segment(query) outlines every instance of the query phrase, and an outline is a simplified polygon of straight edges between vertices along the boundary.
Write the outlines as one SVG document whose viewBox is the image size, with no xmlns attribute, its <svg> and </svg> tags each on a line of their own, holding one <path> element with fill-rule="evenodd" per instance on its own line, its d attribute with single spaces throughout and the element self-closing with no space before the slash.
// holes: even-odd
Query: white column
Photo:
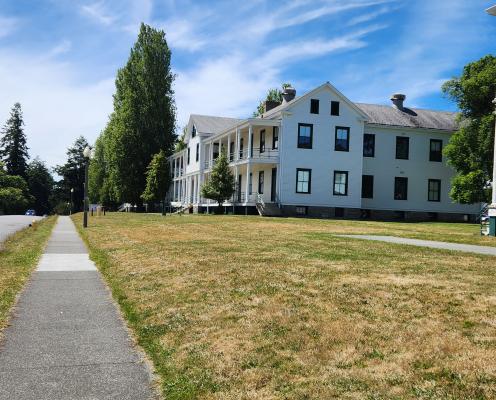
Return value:
<svg viewBox="0 0 496 400">
<path fill-rule="evenodd" d="M 246 165 L 246 170 L 245 189 L 245 202 L 248 202 L 249 200 L 249 184 L 251 168 L 250 160 L 249 159 Z"/>
<path fill-rule="evenodd" d="M 227 147 L 227 154 L 228 162 L 230 162 L 230 158 L 231 154 L 230 152 L 231 148 L 230 144 L 231 142 L 231 137 L 230 133 L 228 133 L 227 138 L 228 142 Z"/>
<path fill-rule="evenodd" d="M 240 158 L 240 144 L 241 134 L 239 128 L 237 128 L 236 131 L 236 137 L 235 154 L 235 160 L 237 160 L 237 162 Z"/>
<path fill-rule="evenodd" d="M 251 124 L 249 125 L 248 136 L 248 155 L 250 159 L 252 157 L 251 150 L 252 146 L 252 142 L 253 128 Z"/>
<path fill-rule="evenodd" d="M 211 168 L 213 165 L 213 151 L 214 143 L 212 140 L 210 143 L 210 160 L 209 164 Z"/>
</svg>

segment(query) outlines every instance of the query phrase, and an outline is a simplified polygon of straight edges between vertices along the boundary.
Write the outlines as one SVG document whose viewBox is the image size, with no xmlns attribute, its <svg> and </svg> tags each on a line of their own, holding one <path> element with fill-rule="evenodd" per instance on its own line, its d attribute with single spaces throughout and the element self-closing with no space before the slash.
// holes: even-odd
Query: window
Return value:
<svg viewBox="0 0 496 400">
<path fill-rule="evenodd" d="M 408 190 L 408 178 L 402 177 L 395 177 L 394 190 L 394 199 L 397 200 L 407 200 Z"/>
<path fill-rule="evenodd" d="M 375 134 L 366 134 L 368 133 L 364 134 L 363 143 L 363 156 L 366 157 L 375 157 Z"/>
<path fill-rule="evenodd" d="M 362 193 L 361 197 L 364 198 L 368 198 L 372 199 L 373 197 L 374 177 L 373 175 L 362 175 Z"/>
<path fill-rule="evenodd" d="M 337 101 L 331 101 L 331 115 L 334 116 L 339 116 L 340 110 L 340 103 Z"/>
<path fill-rule="evenodd" d="M 429 179 L 428 182 L 428 201 L 436 202 L 440 202 L 441 188 L 441 180 L 435 179 Z"/>
<path fill-rule="evenodd" d="M 347 196 L 348 192 L 348 172 L 346 171 L 334 171 L 334 181 L 333 194 L 339 196 Z"/>
<path fill-rule="evenodd" d="M 249 183 L 248 181 L 249 186 L 249 195 L 253 194 L 252 193 L 252 179 L 253 175 L 250 171 L 249 178 Z"/>
<path fill-rule="evenodd" d="M 258 189 L 258 193 L 261 194 L 265 193 L 264 192 L 264 171 L 259 171 Z"/>
<path fill-rule="evenodd" d="M 297 169 L 296 174 L 296 193 L 300 193 L 307 194 L 311 193 L 311 169 Z"/>
<path fill-rule="evenodd" d="M 260 131 L 260 144 L 259 149 L 260 153 L 264 153 L 265 151 L 265 129 L 264 129 Z"/>
<path fill-rule="evenodd" d="M 233 161 L 234 159 L 234 147 L 235 143 L 233 142 L 231 142 L 230 145 L 230 161 Z"/>
<path fill-rule="evenodd" d="M 199 143 L 197 143 L 196 146 L 196 162 L 200 161 L 199 160 L 199 151 L 200 153 L 199 148 Z"/>
<path fill-rule="evenodd" d="M 192 130 L 192 137 L 195 137 L 197 132 L 196 129 L 195 125 L 193 125 Z"/>
<path fill-rule="evenodd" d="M 409 138 L 407 137 L 396 137 L 396 159 L 401 159 L 408 160 L 409 158 Z"/>
<path fill-rule="evenodd" d="M 349 151 L 349 144 L 350 128 L 346 127 L 341 127 L 337 126 L 335 130 L 335 151 Z"/>
<path fill-rule="evenodd" d="M 319 114 L 319 100 L 317 99 L 311 99 L 310 104 L 310 113 L 315 114 Z"/>
<path fill-rule="evenodd" d="M 243 157 L 243 138 L 240 138 L 240 143 L 239 154 L 239 158 L 242 159 Z"/>
<path fill-rule="evenodd" d="M 252 157 L 253 155 L 254 138 L 254 134 L 252 132 L 251 136 L 250 145 L 250 152 L 249 156 Z"/>
<path fill-rule="evenodd" d="M 430 149 L 429 160 L 435 162 L 442 162 L 442 140 L 432 139 L 430 141 Z"/>
<path fill-rule="evenodd" d="M 306 206 L 296 206 L 295 209 L 295 213 L 298 215 L 307 215 L 308 209 L 308 207 Z"/>
<path fill-rule="evenodd" d="M 312 149 L 313 133 L 313 125 L 311 124 L 299 123 L 298 126 L 298 148 Z"/>
<path fill-rule="evenodd" d="M 188 147 L 187 150 L 187 163 L 189 166 L 190 162 L 190 147 Z"/>
<path fill-rule="evenodd" d="M 278 141 L 279 127 L 273 127 L 273 134 L 272 149 L 278 149 Z"/>
</svg>

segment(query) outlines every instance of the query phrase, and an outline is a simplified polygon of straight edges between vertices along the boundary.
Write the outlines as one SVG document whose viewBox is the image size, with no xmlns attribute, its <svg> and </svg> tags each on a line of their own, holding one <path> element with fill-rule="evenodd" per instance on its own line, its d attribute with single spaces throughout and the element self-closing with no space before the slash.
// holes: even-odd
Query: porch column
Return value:
<svg viewBox="0 0 496 400">
<path fill-rule="evenodd" d="M 238 128 L 236 128 L 236 137 L 235 154 L 235 159 L 237 162 L 240 158 L 240 137 L 241 139 L 240 129 Z"/>
<path fill-rule="evenodd" d="M 227 140 L 228 140 L 227 149 L 227 154 L 228 162 L 230 162 L 230 158 L 231 154 L 230 152 L 231 148 L 230 144 L 231 142 L 231 137 L 230 133 L 228 133 Z"/>
<path fill-rule="evenodd" d="M 213 151 L 214 143 L 212 140 L 210 143 L 210 159 L 209 166 L 212 167 L 213 165 Z"/>
<path fill-rule="evenodd" d="M 248 136 L 248 158 L 252 159 L 252 150 L 251 152 L 252 146 L 252 142 L 253 128 L 251 124 L 249 125 Z"/>
<path fill-rule="evenodd" d="M 249 199 L 249 188 L 250 180 L 251 164 L 249 159 L 246 165 L 247 166 L 246 170 L 245 189 L 245 203 L 247 203 Z"/>
</svg>

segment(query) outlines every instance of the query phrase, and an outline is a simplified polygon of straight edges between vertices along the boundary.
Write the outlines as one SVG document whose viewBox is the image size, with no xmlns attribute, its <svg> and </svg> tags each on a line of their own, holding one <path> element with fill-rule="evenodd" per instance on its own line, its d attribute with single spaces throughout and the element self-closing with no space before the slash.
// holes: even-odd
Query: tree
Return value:
<svg viewBox="0 0 496 400">
<path fill-rule="evenodd" d="M 54 184 L 54 180 L 49 170 L 44 163 L 38 158 L 36 158 L 28 164 L 27 171 L 27 183 L 30 193 L 34 198 L 32 205 L 38 215 L 48 214 L 52 209 L 50 200 L 53 190 Z"/>
<path fill-rule="evenodd" d="M 185 149 L 186 149 L 187 145 L 186 146 L 185 140 L 187 128 L 186 125 L 183 129 L 183 132 L 181 136 L 177 139 L 174 150 L 175 153 L 179 152 Z"/>
<path fill-rule="evenodd" d="M 26 181 L 21 177 L 7 174 L 4 167 L 3 163 L 0 162 L 0 214 L 15 214 L 24 212 L 29 203 L 33 201 L 32 195 L 30 197 Z"/>
<path fill-rule="evenodd" d="M 442 87 L 443 91 L 448 97 L 456 102 L 461 112 L 458 118 L 459 128 L 452 136 L 444 151 L 450 165 L 454 167 L 457 173 L 453 180 L 450 195 L 454 200 L 464 204 L 469 204 L 488 201 L 490 196 L 488 184 L 492 176 L 494 140 L 494 116 L 492 112 L 494 108 L 492 101 L 496 93 L 496 57 L 489 55 L 465 66 L 460 77 L 456 77 L 446 82 Z"/>
<path fill-rule="evenodd" d="M 25 178 L 26 174 L 28 155 L 28 148 L 26 142 L 26 137 L 23 128 L 24 122 L 20 103 L 15 103 L 10 113 L 10 116 L 2 130 L 2 137 L 0 140 L 0 157 L 5 164 L 7 171 L 10 175 L 17 175 Z"/>
<path fill-rule="evenodd" d="M 260 101 L 260 102 L 256 110 L 253 114 L 253 117 L 257 117 L 261 116 L 264 112 L 265 111 L 264 104 L 267 101 L 273 101 L 277 102 L 282 103 L 283 98 L 282 95 L 283 91 L 287 88 L 292 86 L 288 83 L 283 83 L 282 86 L 282 90 L 281 90 L 277 88 L 272 88 L 268 90 L 265 100 Z"/>
<path fill-rule="evenodd" d="M 85 166 L 86 160 L 83 155 L 83 150 L 88 144 L 87 140 L 84 137 L 80 136 L 71 147 L 68 148 L 67 153 L 67 162 L 63 165 L 59 165 L 54 168 L 54 171 L 62 178 L 55 184 L 54 203 L 57 204 L 62 202 L 65 203 L 70 202 L 71 196 L 71 189 L 75 190 L 72 197 L 74 210 L 79 211 L 83 210 L 84 191 L 85 171 Z"/>
<path fill-rule="evenodd" d="M 229 167 L 229 163 L 225 152 L 223 149 L 216 161 L 211 173 L 209 180 L 202 186 L 201 191 L 202 196 L 206 198 L 211 199 L 217 202 L 219 206 L 219 211 L 220 213 L 220 208 L 223 202 L 231 197 L 235 190 L 235 179 Z"/>
<path fill-rule="evenodd" d="M 155 202 L 164 201 L 171 183 L 171 178 L 169 164 L 165 153 L 162 149 L 160 152 L 154 155 L 147 169 L 146 184 L 145 190 L 141 196 L 145 202 Z"/>
<path fill-rule="evenodd" d="M 146 182 L 145 174 L 154 154 L 161 149 L 167 157 L 172 153 L 176 140 L 175 129 L 176 125 L 175 120 L 176 113 L 172 85 L 174 78 L 170 68 L 171 53 L 165 38 L 165 33 L 142 23 L 137 41 L 132 49 L 126 66 L 118 71 L 116 81 L 116 92 L 114 96 L 114 111 L 111 115 L 104 143 L 105 180 L 110 181 L 105 185 L 111 189 L 116 201 L 142 204 L 141 194 L 145 191 Z"/>
</svg>

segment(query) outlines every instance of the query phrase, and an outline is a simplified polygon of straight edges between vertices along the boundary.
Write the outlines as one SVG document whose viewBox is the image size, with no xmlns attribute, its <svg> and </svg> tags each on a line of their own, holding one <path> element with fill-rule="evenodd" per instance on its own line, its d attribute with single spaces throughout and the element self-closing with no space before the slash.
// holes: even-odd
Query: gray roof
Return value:
<svg viewBox="0 0 496 400">
<path fill-rule="evenodd" d="M 453 131 L 457 130 L 457 126 L 456 119 L 457 113 L 452 112 L 405 108 L 401 111 L 391 106 L 359 103 L 355 103 L 368 117 L 367 123 L 374 124 L 404 127 L 432 129 L 440 130 Z"/>
<path fill-rule="evenodd" d="M 192 121 L 196 128 L 197 132 L 207 134 L 216 134 L 224 131 L 236 125 L 242 121 L 239 119 L 222 117 L 201 115 L 196 114 L 192 114 L 190 117 Z"/>
</svg>

